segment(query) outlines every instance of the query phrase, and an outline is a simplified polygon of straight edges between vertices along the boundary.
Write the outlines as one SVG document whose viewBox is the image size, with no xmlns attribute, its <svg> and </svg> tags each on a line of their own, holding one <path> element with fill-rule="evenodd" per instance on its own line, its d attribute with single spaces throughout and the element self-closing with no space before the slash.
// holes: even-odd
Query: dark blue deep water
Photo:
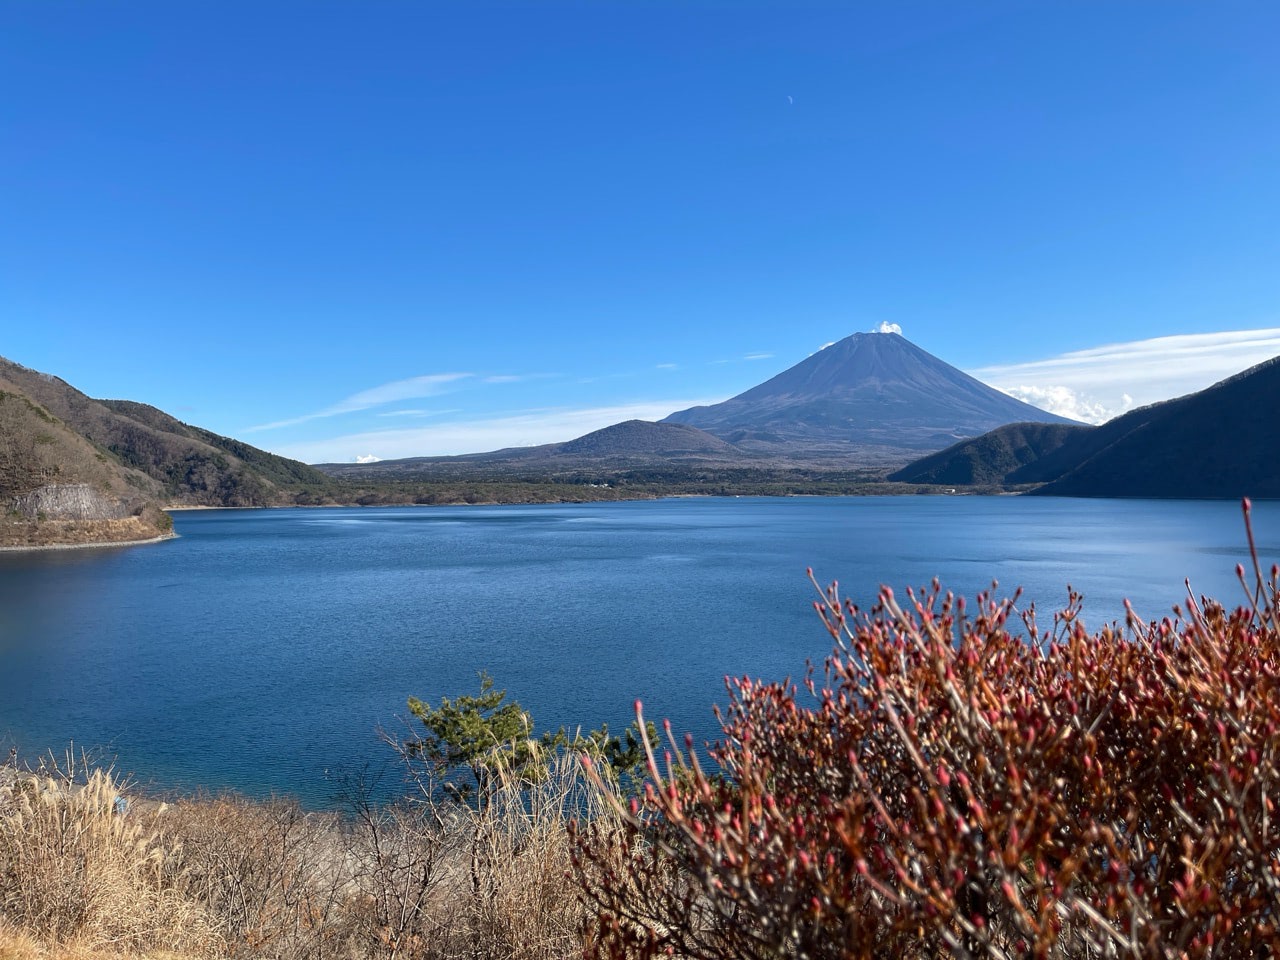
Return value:
<svg viewBox="0 0 1280 960">
<path fill-rule="evenodd" d="M 705 738 L 714 732 L 711 704 L 724 701 L 724 674 L 797 678 L 830 644 L 812 609 L 806 565 L 865 605 L 883 582 L 899 588 L 941 577 L 945 585 L 969 596 L 998 578 L 1003 589 L 1021 585 L 1044 612 L 1062 604 L 1068 582 L 1085 593 L 1088 624 L 1118 619 L 1127 595 L 1145 617 L 1159 617 L 1182 598 L 1184 576 L 1197 592 L 1239 601 L 1233 566 L 1247 556 L 1239 506 L 1233 503 L 958 497 L 800 499 L 690 499 L 591 505 L 179 512 L 175 517 L 178 540 L 142 547 L 0 554 L 0 743 L 17 742 L 25 758 L 69 742 L 106 749 L 144 783 L 297 793 L 310 803 L 325 803 L 336 771 L 385 764 L 389 754 L 374 732 L 381 725 L 396 730 L 410 694 L 429 699 L 477 690 L 477 670 L 486 670 L 533 714 L 538 726 L 626 724 L 635 698 L 644 699 L 647 713 Z M 1255 526 L 1265 562 L 1280 559 L 1280 503 L 1255 507 Z"/>
</svg>

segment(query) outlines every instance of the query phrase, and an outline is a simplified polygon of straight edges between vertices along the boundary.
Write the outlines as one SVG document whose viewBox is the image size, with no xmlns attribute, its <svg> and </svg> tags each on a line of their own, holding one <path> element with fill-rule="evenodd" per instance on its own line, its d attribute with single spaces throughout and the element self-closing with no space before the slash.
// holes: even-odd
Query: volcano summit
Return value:
<svg viewBox="0 0 1280 960">
<path fill-rule="evenodd" d="M 856 333 L 821 350 L 769 380 L 719 404 L 691 408 L 672 414 L 662 422 L 693 425 L 746 451 L 775 456 L 858 456 L 865 461 L 899 459 L 904 451 L 936 450 L 1012 422 L 1073 423 L 1009 396 L 981 382 L 919 348 L 896 332 Z"/>
</svg>

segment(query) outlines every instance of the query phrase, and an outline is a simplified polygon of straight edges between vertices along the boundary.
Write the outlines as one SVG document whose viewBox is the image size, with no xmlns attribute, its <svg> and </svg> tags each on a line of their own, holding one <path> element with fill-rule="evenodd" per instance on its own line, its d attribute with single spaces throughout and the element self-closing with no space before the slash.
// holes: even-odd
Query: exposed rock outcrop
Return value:
<svg viewBox="0 0 1280 960">
<path fill-rule="evenodd" d="M 104 495 L 88 483 L 46 484 L 11 500 L 9 510 L 28 519 L 76 520 L 110 520 L 121 519 L 133 515 L 142 508 L 142 502 L 133 503 Z"/>
</svg>

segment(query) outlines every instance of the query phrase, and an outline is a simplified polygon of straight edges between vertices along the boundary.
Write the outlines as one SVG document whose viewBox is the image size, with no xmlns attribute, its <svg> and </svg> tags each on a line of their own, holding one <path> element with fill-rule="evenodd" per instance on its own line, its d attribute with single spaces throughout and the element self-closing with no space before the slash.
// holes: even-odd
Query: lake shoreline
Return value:
<svg viewBox="0 0 1280 960">
<path fill-rule="evenodd" d="M 111 541 L 100 541 L 77 543 L 62 543 L 35 545 L 6 545 L 0 546 L 0 552 L 6 553 L 13 552 L 34 552 L 139 546 L 159 543 L 179 538 L 177 533 L 169 533 L 157 537 L 141 540 Z"/>
</svg>

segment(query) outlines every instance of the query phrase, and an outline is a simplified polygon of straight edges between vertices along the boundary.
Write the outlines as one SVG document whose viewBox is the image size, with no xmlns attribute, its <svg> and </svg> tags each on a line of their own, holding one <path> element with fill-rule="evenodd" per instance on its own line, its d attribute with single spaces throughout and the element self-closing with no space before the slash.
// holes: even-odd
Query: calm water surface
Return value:
<svg viewBox="0 0 1280 960">
<path fill-rule="evenodd" d="M 951 589 L 970 595 L 996 579 L 1050 610 L 1063 603 L 1068 582 L 1084 593 L 1089 624 L 1120 618 L 1126 595 L 1145 617 L 1161 616 L 1182 597 L 1184 576 L 1197 592 L 1237 601 L 1233 569 L 1246 556 L 1239 507 L 1235 503 L 955 497 L 799 499 L 689 499 L 593 505 L 178 512 L 179 539 L 154 546 L 0 555 L 0 743 L 16 742 L 26 757 L 69 742 L 106 747 L 143 781 L 295 793 L 312 803 L 326 802 L 334 773 L 387 762 L 376 728 L 397 729 L 409 695 L 430 699 L 475 691 L 477 670 L 486 670 L 545 726 L 626 725 L 633 700 L 643 698 L 647 713 L 706 738 L 715 732 L 709 706 L 724 700 L 723 675 L 797 676 L 830 645 L 812 609 L 805 567 L 867 605 L 880 585 L 920 585 L 936 575 Z M 1280 559 L 1280 503 L 1255 506 L 1255 524 L 1264 561 Z"/>
</svg>

